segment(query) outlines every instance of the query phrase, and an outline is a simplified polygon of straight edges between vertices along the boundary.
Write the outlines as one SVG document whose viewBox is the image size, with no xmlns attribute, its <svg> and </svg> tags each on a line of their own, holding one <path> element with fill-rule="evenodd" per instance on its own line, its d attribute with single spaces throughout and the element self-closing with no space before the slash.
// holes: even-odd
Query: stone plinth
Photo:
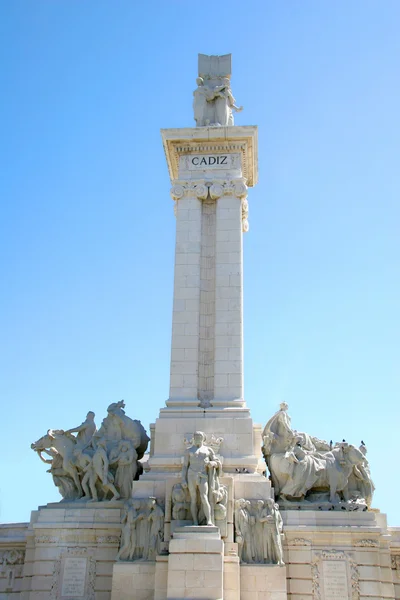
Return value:
<svg viewBox="0 0 400 600">
<path fill-rule="evenodd" d="M 108 600 L 111 594 L 113 567 L 120 543 L 122 502 L 113 502 L 83 503 L 78 502 L 51 504 L 32 513 L 31 521 L 27 531 L 23 589 L 21 598 L 32 600 L 57 600 L 62 598 L 69 586 L 69 581 L 75 580 L 76 589 L 80 594 L 83 590 L 85 600 Z"/>
<path fill-rule="evenodd" d="M 218 600 L 223 598 L 224 550 L 224 545 L 220 537 L 219 528 L 211 526 L 190 526 L 175 529 L 174 536 L 169 545 L 168 578 L 167 596 L 168 600 L 193 599 Z"/>
<path fill-rule="evenodd" d="M 134 562 L 118 562 L 114 564 L 113 569 L 112 585 L 111 600 L 153 600 L 155 596 L 155 586 L 156 562 L 146 562 L 136 561 Z"/>
<path fill-rule="evenodd" d="M 286 568 L 274 565 L 241 565 L 240 570 L 240 600 L 287 600 Z"/>
</svg>

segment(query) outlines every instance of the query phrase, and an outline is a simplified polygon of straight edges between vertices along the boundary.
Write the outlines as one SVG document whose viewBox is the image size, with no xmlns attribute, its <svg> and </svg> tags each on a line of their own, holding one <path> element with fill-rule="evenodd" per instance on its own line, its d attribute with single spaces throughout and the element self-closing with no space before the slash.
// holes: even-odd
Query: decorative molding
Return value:
<svg viewBox="0 0 400 600">
<path fill-rule="evenodd" d="M 243 233 L 244 233 L 248 232 L 249 228 L 248 217 L 248 202 L 246 198 L 242 198 L 242 229 Z"/>
<path fill-rule="evenodd" d="M 86 575 L 85 590 L 84 600 L 95 600 L 96 561 L 94 557 L 95 549 L 93 548 L 77 547 L 68 547 L 60 555 L 54 566 L 50 594 L 50 600 L 60 600 L 61 598 L 62 580 L 62 562 L 64 558 L 74 557 L 81 558 L 87 558 L 88 562 L 88 567 Z"/>
<path fill-rule="evenodd" d="M 362 540 L 357 540 L 354 544 L 354 546 L 361 547 L 379 547 L 379 543 L 377 540 L 369 539 L 360 539 Z"/>
<path fill-rule="evenodd" d="M 288 540 L 288 545 L 291 546 L 311 546 L 312 544 L 311 540 L 303 538 L 295 538 L 291 540 Z"/>
<path fill-rule="evenodd" d="M 24 562 L 25 551 L 23 550 L 13 548 L 11 549 L 7 549 L 3 551 L 0 555 L 0 561 L 3 567 L 8 566 L 13 566 L 19 564 L 23 564 Z"/>
<path fill-rule="evenodd" d="M 217 437 L 212 433 L 206 433 L 205 436 L 204 444 L 212 448 L 216 455 L 219 455 L 220 447 L 225 439 L 221 437 Z M 191 447 L 194 443 L 193 438 L 193 433 L 188 436 L 184 437 L 183 443 L 187 449 Z"/>
<path fill-rule="evenodd" d="M 324 600 L 323 592 L 321 592 L 321 576 L 320 569 L 322 561 L 334 561 L 336 560 L 345 561 L 347 566 L 348 582 L 350 584 L 351 592 L 351 600 L 359 600 L 360 596 L 359 574 L 357 564 L 350 555 L 340 550 L 332 549 L 327 549 L 316 553 L 316 558 L 311 564 L 313 600 Z"/>
<path fill-rule="evenodd" d="M 53 544 L 58 542 L 59 538 L 55 536 L 45 535 L 35 536 L 35 544 Z"/>
<path fill-rule="evenodd" d="M 169 171 L 170 179 L 174 180 L 178 178 L 180 158 L 187 155 L 212 153 L 217 154 L 223 153 L 230 154 L 239 154 L 240 165 L 234 160 L 228 168 L 235 169 L 241 168 L 242 175 L 248 179 L 248 186 L 253 187 L 258 181 L 257 148 L 257 128 L 252 126 L 233 126 L 231 127 L 206 127 L 179 129 L 162 129 L 161 133 Z"/>
<path fill-rule="evenodd" d="M 119 545 L 120 541 L 120 536 L 112 535 L 104 535 L 102 536 L 97 536 L 96 539 L 96 543 L 102 545 L 102 544 L 107 545 Z"/>
<path fill-rule="evenodd" d="M 391 565 L 392 569 L 396 571 L 396 574 L 399 579 L 400 577 L 400 554 L 396 555 L 392 555 L 391 558 Z"/>
<path fill-rule="evenodd" d="M 249 228 L 248 219 L 248 205 L 247 196 L 248 188 L 245 178 L 232 179 L 228 178 L 224 180 L 209 180 L 201 179 L 188 181 L 184 180 L 174 180 L 170 192 L 171 196 L 174 201 L 174 214 L 177 215 L 177 207 L 176 203 L 184 197 L 195 197 L 201 200 L 206 200 L 209 196 L 212 200 L 216 200 L 225 195 L 234 196 L 242 200 L 241 208 L 242 212 L 242 231 L 247 232 Z"/>
</svg>

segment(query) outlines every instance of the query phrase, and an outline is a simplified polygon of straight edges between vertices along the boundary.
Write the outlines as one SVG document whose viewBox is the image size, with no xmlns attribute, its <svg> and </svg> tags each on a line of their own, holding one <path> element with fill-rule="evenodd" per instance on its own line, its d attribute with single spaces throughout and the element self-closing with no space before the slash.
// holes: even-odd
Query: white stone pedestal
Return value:
<svg viewBox="0 0 400 600">
<path fill-rule="evenodd" d="M 275 565 L 242 565 L 240 568 L 240 600 L 287 600 L 286 567 L 282 567 Z"/>
<path fill-rule="evenodd" d="M 168 579 L 167 596 L 168 600 L 198 599 L 211 600 L 218 600 L 223 599 L 224 545 L 221 539 L 218 527 L 210 526 L 189 526 L 176 529 L 174 533 L 174 539 L 169 543 Z"/>
</svg>

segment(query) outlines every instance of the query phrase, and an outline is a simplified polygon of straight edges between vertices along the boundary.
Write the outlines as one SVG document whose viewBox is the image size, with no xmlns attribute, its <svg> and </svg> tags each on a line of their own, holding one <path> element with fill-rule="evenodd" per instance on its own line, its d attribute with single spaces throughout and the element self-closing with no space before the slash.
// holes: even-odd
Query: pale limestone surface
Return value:
<svg viewBox="0 0 400 600">
<path fill-rule="evenodd" d="M 214 126 L 212 127 L 230 126 L 234 125 L 233 112 L 240 112 L 243 108 L 235 105 L 235 101 L 230 87 L 231 65 L 231 55 L 217 56 L 210 56 L 199 54 L 199 65 L 198 70 L 199 76 L 196 81 L 197 87 L 193 94 L 194 98 L 193 102 L 194 118 L 197 127 Z"/>
<path fill-rule="evenodd" d="M 130 419 L 124 412 L 125 402 L 112 403 L 107 409 L 107 415 L 98 431 L 94 422 L 95 413 L 89 411 L 86 420 L 79 426 L 66 431 L 62 429 L 49 429 L 46 435 L 30 445 L 42 461 L 50 465 L 49 471 L 64 500 L 74 500 L 82 498 L 88 501 L 127 499 L 131 497 L 133 481 L 140 476 L 141 466 L 139 462 L 147 448 L 149 439 L 140 421 Z M 43 451 L 52 458 L 47 459 L 42 456 Z M 76 438 L 72 432 L 77 432 Z"/>
<path fill-rule="evenodd" d="M 51 431 L 33 446 L 43 461 L 50 465 L 50 472 L 65 501 L 34 510 L 30 523 L 0 526 L 0 600 L 171 600 L 175 598 L 206 598 L 210 600 L 400 600 L 400 529 L 388 528 L 385 516 L 370 508 L 373 488 L 364 444 L 358 450 L 339 444 L 331 464 L 347 468 L 334 474 L 324 492 L 343 496 L 306 503 L 302 497 L 313 492 L 308 480 L 324 471 L 317 466 L 332 451 L 327 443 L 292 429 L 286 407 L 276 413 L 263 429 L 253 422 L 245 401 L 243 382 L 243 233 L 248 230 L 248 189 L 257 183 L 257 127 L 230 127 L 231 112 L 229 79 L 218 92 L 219 79 L 231 77 L 230 57 L 199 56 L 199 75 L 214 96 L 206 107 L 195 100 L 198 125 L 207 119 L 218 121 L 215 125 L 161 131 L 171 182 L 176 218 L 176 239 L 170 395 L 151 430 L 150 455 L 141 459 L 149 441 L 143 429 L 125 415 L 122 402 L 112 404 L 98 432 L 91 412 L 79 427 Z M 213 463 L 208 491 L 197 482 L 186 490 L 185 454 L 195 431 L 204 432 L 203 445 L 214 452 L 201 458 L 197 476 L 203 475 L 206 457 Z M 273 523 L 282 545 L 285 566 L 262 564 L 267 559 L 279 562 L 280 548 L 263 529 L 266 522 Z M 193 526 L 194 511 L 200 523 L 207 520 L 206 496 L 215 526 Z M 280 504 L 284 538 L 273 495 L 283 493 L 285 501 Z M 88 503 L 77 497 L 83 492 L 108 501 Z M 265 477 L 266 465 L 261 453 L 262 444 L 274 485 Z M 113 492 L 110 483 L 125 500 L 108 500 Z M 235 516 L 234 502 L 239 500 L 244 514 Z M 196 495 L 196 510 L 191 511 L 191 496 Z M 356 459 L 349 473 L 347 462 Z M 251 564 L 239 563 L 244 556 Z"/>
<path fill-rule="evenodd" d="M 370 508 L 374 488 L 366 455 L 367 450 L 363 441 L 358 448 L 346 442 L 331 444 L 292 429 L 290 417 L 287 412 L 288 407 L 286 403 L 282 403 L 279 410 L 267 423 L 263 432 L 263 453 L 272 478 L 275 494 L 285 508 L 297 505 L 304 509 L 323 508 L 327 509 L 338 508 L 344 510 L 363 510 Z"/>
</svg>

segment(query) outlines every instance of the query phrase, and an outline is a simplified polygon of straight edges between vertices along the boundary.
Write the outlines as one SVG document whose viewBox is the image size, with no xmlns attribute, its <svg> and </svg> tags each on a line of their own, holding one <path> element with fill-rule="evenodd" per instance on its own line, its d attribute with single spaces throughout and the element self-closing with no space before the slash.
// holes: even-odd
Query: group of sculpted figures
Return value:
<svg viewBox="0 0 400 600">
<path fill-rule="evenodd" d="M 125 561 L 142 560 L 155 560 L 157 554 L 162 552 L 162 546 L 164 531 L 164 510 L 158 505 L 155 497 L 150 497 L 147 499 L 130 499 L 125 502 L 122 517 L 122 529 L 120 549 L 117 555 L 117 560 Z"/>
<path fill-rule="evenodd" d="M 185 451 L 182 473 L 182 483 L 175 484 L 172 491 L 172 520 L 187 520 L 190 516 L 194 525 L 219 525 L 222 533 L 223 524 L 226 520 L 227 513 L 228 491 L 226 486 L 219 481 L 223 471 L 221 461 L 212 447 L 206 444 L 206 435 L 200 431 L 196 431 L 193 435 L 192 445 Z M 282 529 L 282 520 L 279 512 L 279 508 L 271 497 L 266 500 L 251 501 L 243 499 L 236 500 L 234 513 L 235 523 L 235 533 L 239 556 L 243 563 L 275 564 L 284 565 L 281 539 Z"/>
<path fill-rule="evenodd" d="M 233 115 L 233 111 L 238 112 L 244 109 L 235 105 L 235 100 L 232 94 L 229 77 L 207 77 L 209 78 L 198 77 L 196 81 L 198 87 L 193 93 L 194 98 L 193 103 L 194 117 L 197 127 L 212 126 L 230 126 L 234 124 Z"/>
<path fill-rule="evenodd" d="M 308 503 L 313 506 L 317 505 L 321 508 L 338 506 L 346 510 L 367 510 L 371 505 L 374 488 L 366 455 L 366 445 L 362 442 L 359 448 L 344 441 L 336 444 L 324 442 L 307 434 L 292 429 L 290 417 L 287 413 L 288 407 L 286 403 L 282 403 L 279 410 L 266 424 L 263 434 L 263 452 L 270 474 L 276 497 L 281 504 L 301 503 L 306 508 Z"/>
<path fill-rule="evenodd" d="M 70 501 L 80 499 L 89 501 L 127 499 L 131 497 L 133 481 L 137 480 L 143 469 L 139 462 L 147 448 L 149 439 L 141 423 L 126 416 L 124 409 L 125 405 L 124 400 L 108 406 L 107 415 L 98 431 L 94 421 L 95 414 L 90 411 L 82 424 L 69 430 L 49 429 L 47 434 L 31 445 L 43 462 L 50 465 L 49 471 L 64 500 Z M 43 457 L 44 452 L 48 458 Z"/>
<path fill-rule="evenodd" d="M 235 501 L 235 539 L 238 544 L 238 552 L 241 562 L 249 564 L 253 563 L 264 564 L 276 564 L 280 566 L 284 565 L 283 559 L 282 536 L 283 522 L 279 511 L 279 507 L 272 498 L 262 500 L 250 501 L 242 498 Z"/>
</svg>

